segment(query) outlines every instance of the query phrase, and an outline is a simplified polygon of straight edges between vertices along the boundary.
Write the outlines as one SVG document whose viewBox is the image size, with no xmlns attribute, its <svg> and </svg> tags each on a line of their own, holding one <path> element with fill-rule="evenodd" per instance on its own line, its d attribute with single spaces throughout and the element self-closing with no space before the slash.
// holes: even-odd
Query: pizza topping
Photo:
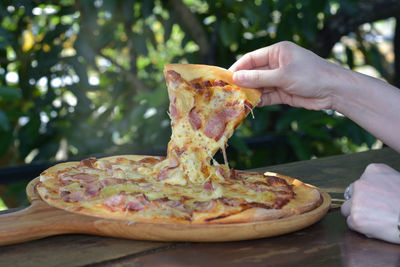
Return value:
<svg viewBox="0 0 400 267">
<path fill-rule="evenodd" d="M 92 158 L 83 159 L 80 163 L 79 167 L 85 167 L 94 168 L 95 164 L 97 160 L 96 158 L 90 157 Z"/>
<path fill-rule="evenodd" d="M 195 202 L 195 211 L 200 212 L 207 212 L 214 208 L 216 205 L 216 200 L 213 199 L 213 200 L 201 202 Z"/>
<path fill-rule="evenodd" d="M 65 195 L 64 201 L 69 202 L 71 201 L 76 202 L 80 201 L 85 199 L 85 195 L 84 191 L 80 190 L 75 192 L 74 192 L 67 195 Z"/>
<path fill-rule="evenodd" d="M 113 208 L 119 206 L 123 203 L 125 197 L 126 196 L 118 194 L 120 195 L 113 195 L 103 200 L 104 205 L 109 206 L 107 207 Z"/>
<path fill-rule="evenodd" d="M 157 176 L 159 181 L 160 181 L 164 180 L 168 178 L 168 172 L 171 168 L 167 166 L 168 167 L 164 167 L 158 174 L 158 176 Z"/>
<path fill-rule="evenodd" d="M 224 133 L 226 126 L 227 123 L 225 118 L 222 113 L 216 113 L 212 114 L 206 123 L 203 132 L 206 136 L 213 139 L 217 141 L 221 138 Z"/>
<path fill-rule="evenodd" d="M 70 174 L 65 173 L 60 175 L 60 182 L 64 185 L 66 185 L 72 183 L 77 180 L 78 180 L 85 183 L 90 183 L 96 181 L 98 178 L 98 176 L 96 175 L 86 173 L 82 173 Z"/>
<path fill-rule="evenodd" d="M 92 182 L 94 183 L 89 183 L 86 187 L 85 193 L 91 196 L 92 197 L 97 196 L 102 188 L 103 188 L 102 184 L 99 182 Z"/>
<path fill-rule="evenodd" d="M 139 164 L 145 166 L 150 166 L 154 165 L 154 164 L 159 162 L 165 158 L 162 157 L 146 157 L 136 162 L 133 163 L 135 164 Z"/>
<path fill-rule="evenodd" d="M 139 202 L 130 201 L 126 204 L 126 208 L 129 210 L 134 211 L 139 211 L 144 209 L 145 207 L 144 205 Z"/>
<path fill-rule="evenodd" d="M 200 117 L 198 112 L 194 106 L 190 111 L 188 116 L 189 122 L 194 130 L 196 130 L 200 129 L 202 125 L 202 121 Z"/>
<path fill-rule="evenodd" d="M 211 181 L 206 181 L 208 182 L 204 183 L 203 188 L 206 190 L 210 191 L 214 190 L 214 189 L 213 185 Z"/>
<path fill-rule="evenodd" d="M 180 74 L 173 70 L 169 70 L 166 72 L 166 76 L 165 78 L 167 83 L 177 83 L 182 82 L 182 79 Z"/>
<path fill-rule="evenodd" d="M 229 206 L 236 207 L 240 205 L 240 201 L 239 201 L 235 199 L 230 199 L 225 197 L 221 197 L 220 199 L 224 204 Z"/>
<path fill-rule="evenodd" d="M 241 115 L 243 111 L 241 109 L 234 107 L 228 107 L 214 113 L 209 117 L 207 121 L 203 131 L 205 135 L 211 138 L 215 139 L 215 141 L 217 141 L 221 138 L 225 131 L 226 126 L 228 122 L 229 121 L 234 119 Z"/>
<path fill-rule="evenodd" d="M 115 178 L 111 177 L 113 178 L 109 178 L 103 179 L 101 181 L 105 186 L 109 186 L 115 184 L 122 184 L 126 182 L 126 180 L 125 179 Z"/>
</svg>

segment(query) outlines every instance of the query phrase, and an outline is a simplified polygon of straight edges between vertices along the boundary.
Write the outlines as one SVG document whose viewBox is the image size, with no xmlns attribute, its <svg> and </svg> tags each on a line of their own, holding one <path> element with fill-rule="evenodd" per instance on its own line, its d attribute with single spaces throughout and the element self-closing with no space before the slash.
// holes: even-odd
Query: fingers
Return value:
<svg viewBox="0 0 400 267">
<path fill-rule="evenodd" d="M 355 223 L 353 217 L 349 216 L 346 218 L 346 222 L 348 226 L 351 230 L 357 230 L 356 224 Z"/>
<path fill-rule="evenodd" d="M 370 163 L 366 168 L 360 179 L 367 179 L 376 180 L 376 177 L 381 175 L 384 174 L 394 174 L 398 173 L 396 170 L 385 164 L 379 163 Z"/>
<path fill-rule="evenodd" d="M 234 72 L 236 71 L 246 69 L 244 70 L 249 70 L 257 68 L 264 66 L 269 65 L 269 55 L 272 46 L 261 48 L 260 49 L 250 52 L 246 54 L 234 63 L 229 69 L 230 71 Z"/>
<path fill-rule="evenodd" d="M 348 217 L 350 215 L 351 211 L 352 202 L 351 199 L 346 201 L 342 204 L 341 208 L 341 212 L 344 217 Z"/>
<path fill-rule="evenodd" d="M 347 192 L 346 191 L 345 194 L 348 193 L 348 195 L 350 198 L 343 203 L 341 207 L 341 211 L 342 215 L 346 217 L 350 216 L 351 213 L 352 201 L 354 197 L 354 183 L 351 183 L 345 191 L 350 190 Z M 346 199 L 346 196 L 345 197 Z"/>
<path fill-rule="evenodd" d="M 253 88 L 276 87 L 282 87 L 283 83 L 283 79 L 281 77 L 281 69 L 274 69 L 272 70 L 242 70 L 238 71 L 233 74 L 233 79 L 235 83 L 241 86 Z"/>
<path fill-rule="evenodd" d="M 263 89 L 260 104 L 259 102 L 259 106 L 266 106 L 278 104 L 282 104 L 285 102 L 283 102 L 278 90 L 280 89 Z"/>
</svg>

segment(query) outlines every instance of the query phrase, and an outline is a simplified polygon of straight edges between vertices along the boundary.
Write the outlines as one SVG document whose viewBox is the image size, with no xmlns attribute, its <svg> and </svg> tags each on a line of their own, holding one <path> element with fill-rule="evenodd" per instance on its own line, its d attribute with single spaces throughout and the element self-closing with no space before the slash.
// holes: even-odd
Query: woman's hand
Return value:
<svg viewBox="0 0 400 267">
<path fill-rule="evenodd" d="M 369 237 L 385 240 L 386 241 L 400 244 L 400 232 L 397 226 L 400 213 L 400 173 L 385 164 L 370 164 L 360 178 L 351 185 L 350 192 L 351 198 L 344 203 L 341 208 L 342 213 L 347 219 L 347 224 L 351 229 L 364 234 Z"/>
<path fill-rule="evenodd" d="M 336 84 L 340 79 L 338 76 L 347 71 L 346 70 L 321 58 L 313 53 L 293 43 L 285 41 L 263 48 L 256 50 L 245 55 L 232 65 L 229 70 L 234 72 L 233 79 L 238 85 L 261 89 L 262 95 L 260 106 L 278 104 L 287 104 L 293 106 L 316 110 L 332 108 L 333 99 L 335 92 Z"/>
</svg>

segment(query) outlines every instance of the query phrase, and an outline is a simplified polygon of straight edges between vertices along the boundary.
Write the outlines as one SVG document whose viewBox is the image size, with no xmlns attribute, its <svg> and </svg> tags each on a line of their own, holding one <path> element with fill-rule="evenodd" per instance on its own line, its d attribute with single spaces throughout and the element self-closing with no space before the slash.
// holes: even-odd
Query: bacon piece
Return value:
<svg viewBox="0 0 400 267">
<path fill-rule="evenodd" d="M 145 207 L 144 205 L 139 202 L 131 201 L 130 201 L 126 204 L 126 208 L 129 210 L 134 211 L 139 211 L 144 209 Z"/>
<path fill-rule="evenodd" d="M 100 191 L 103 187 L 101 183 L 99 182 L 95 182 L 88 184 L 86 187 L 85 193 L 91 196 L 92 197 L 94 197 L 98 195 Z"/>
<path fill-rule="evenodd" d="M 146 157 L 138 161 L 133 161 L 133 164 L 138 164 L 142 165 L 151 164 L 149 165 L 155 164 L 159 162 L 165 158 L 162 157 Z"/>
<path fill-rule="evenodd" d="M 187 209 L 182 201 L 183 200 L 173 200 L 175 201 L 171 201 L 167 204 L 170 206 L 179 210 L 183 212 L 188 212 L 189 210 Z"/>
<path fill-rule="evenodd" d="M 89 183 L 93 182 L 97 180 L 97 175 L 90 174 L 84 173 L 78 173 L 72 175 L 64 174 L 60 176 L 60 180 L 64 185 L 73 182 L 74 180 L 78 180 L 81 182 Z"/>
<path fill-rule="evenodd" d="M 183 81 L 183 80 L 180 74 L 173 70 L 168 70 L 166 74 L 165 80 L 166 78 L 167 83 L 172 82 L 176 82 Z"/>
<path fill-rule="evenodd" d="M 290 200 L 290 198 L 278 198 L 274 201 L 273 206 L 273 208 L 276 209 L 280 209 L 287 204 Z"/>
<path fill-rule="evenodd" d="M 213 191 L 214 189 L 213 185 L 211 181 L 208 181 L 204 183 L 203 187 L 204 189 L 209 191 Z"/>
<path fill-rule="evenodd" d="M 288 186 L 290 185 L 286 182 L 287 181 L 283 179 L 278 177 L 272 176 L 267 176 L 269 175 L 263 177 L 267 178 L 266 179 L 267 183 L 267 185 L 271 186 L 274 185 L 274 186 L 281 185 Z"/>
<path fill-rule="evenodd" d="M 164 167 L 160 172 L 159 172 L 157 177 L 159 181 L 164 180 L 168 178 L 168 173 L 169 171 L 178 167 L 180 163 L 178 159 L 175 154 L 171 153 L 172 154 L 168 156 L 169 160 L 169 166 Z"/>
<path fill-rule="evenodd" d="M 208 88 L 212 87 L 214 85 L 210 82 L 212 81 L 207 80 L 207 81 L 202 82 L 202 86 Z"/>
<path fill-rule="evenodd" d="M 202 125 L 202 121 L 196 108 L 194 106 L 190 111 L 188 117 L 189 122 L 194 130 L 196 130 L 200 129 Z"/>
<path fill-rule="evenodd" d="M 233 199 L 225 198 L 226 197 L 222 197 L 218 199 L 224 204 L 229 206 L 236 207 L 240 205 L 240 204 L 237 200 Z"/>
<path fill-rule="evenodd" d="M 73 201 L 74 202 L 80 201 L 85 199 L 85 196 L 84 191 L 80 191 L 82 190 L 78 191 L 72 193 L 67 196 L 67 200 L 68 200 L 67 202 Z"/>
<path fill-rule="evenodd" d="M 172 169 L 178 167 L 180 163 L 177 157 L 175 156 L 177 155 L 171 155 L 169 158 L 170 163 L 169 168 Z"/>
<path fill-rule="evenodd" d="M 92 168 L 96 167 L 94 165 L 97 160 L 96 158 L 92 157 L 90 158 L 84 159 L 80 161 L 80 163 L 78 167 L 87 167 Z"/>
<path fill-rule="evenodd" d="M 121 195 L 113 195 L 103 200 L 103 204 L 111 208 L 114 208 L 122 205 L 126 197 L 127 196 L 123 195 L 119 194 Z"/>
<path fill-rule="evenodd" d="M 63 198 L 71 193 L 69 192 L 71 191 L 67 191 L 65 190 L 60 193 L 60 197 Z"/>
<path fill-rule="evenodd" d="M 107 160 L 99 160 L 94 163 L 95 168 L 97 168 L 101 170 L 105 170 L 107 171 L 112 170 L 112 166 L 110 162 Z"/>
<path fill-rule="evenodd" d="M 168 170 L 171 169 L 167 166 L 168 167 L 165 167 L 162 169 L 161 170 L 158 174 L 157 178 L 159 181 L 164 180 L 168 178 Z"/>
<path fill-rule="evenodd" d="M 214 200 L 209 200 L 211 201 L 197 202 L 197 201 L 193 204 L 195 204 L 195 210 L 199 212 L 207 212 L 214 208 L 216 204 L 216 201 Z"/>
<path fill-rule="evenodd" d="M 118 178 L 108 178 L 100 180 L 107 186 L 115 184 L 121 184 L 127 182 L 127 180 Z"/>
<path fill-rule="evenodd" d="M 221 80 L 214 80 L 213 83 L 214 86 L 224 87 L 225 86 L 229 84 Z"/>
</svg>

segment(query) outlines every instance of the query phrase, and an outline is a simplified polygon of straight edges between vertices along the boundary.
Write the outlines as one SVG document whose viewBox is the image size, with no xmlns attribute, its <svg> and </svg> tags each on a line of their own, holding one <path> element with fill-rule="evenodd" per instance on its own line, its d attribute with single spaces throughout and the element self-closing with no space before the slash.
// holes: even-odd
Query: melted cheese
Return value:
<svg viewBox="0 0 400 267">
<path fill-rule="evenodd" d="M 225 179 L 221 175 L 217 173 L 214 167 L 211 163 L 212 158 L 219 149 L 224 149 L 228 138 L 232 135 L 235 128 L 246 115 L 245 106 L 246 94 L 242 91 L 229 85 L 225 86 L 214 86 L 203 88 L 209 91 L 199 94 L 191 84 L 190 81 L 181 80 L 178 82 L 168 82 L 167 79 L 168 89 L 170 96 L 176 103 L 170 103 L 176 105 L 177 112 L 177 116 L 173 116 L 171 121 L 172 131 L 171 139 L 168 145 L 167 162 L 169 157 L 174 157 L 179 161 L 179 166 L 174 170 L 169 171 L 170 175 L 166 182 L 173 184 L 183 185 L 187 183 L 202 185 L 211 177 L 214 180 L 221 180 Z M 222 116 L 219 118 L 214 117 L 216 112 L 223 112 L 228 104 L 235 105 L 235 110 L 238 114 L 224 122 L 221 136 L 215 137 L 213 136 L 209 137 L 206 133 L 207 122 L 220 119 L 225 120 Z M 190 112 L 196 108 L 197 114 L 201 121 L 201 125 L 200 129 L 194 129 L 190 122 Z M 161 162 L 157 171 L 161 171 L 161 167 L 166 165 Z"/>
</svg>

